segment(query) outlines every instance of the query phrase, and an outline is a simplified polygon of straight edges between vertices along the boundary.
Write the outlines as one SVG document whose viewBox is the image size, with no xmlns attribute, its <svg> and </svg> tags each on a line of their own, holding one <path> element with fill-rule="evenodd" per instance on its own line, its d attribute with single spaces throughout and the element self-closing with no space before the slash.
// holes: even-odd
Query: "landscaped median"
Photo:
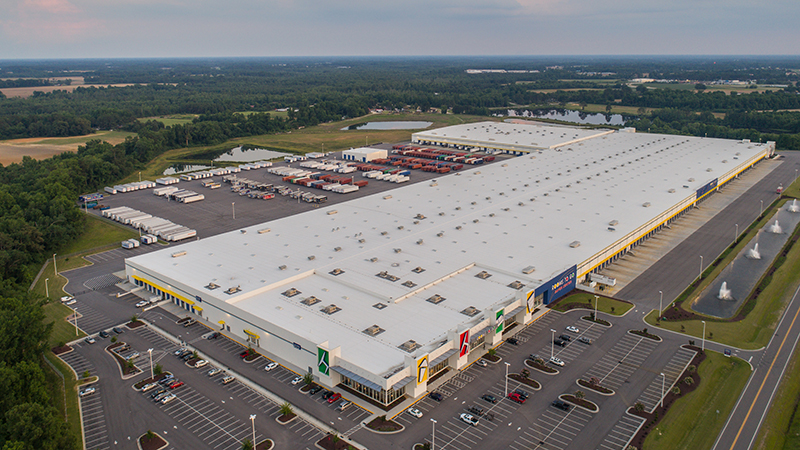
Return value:
<svg viewBox="0 0 800 450">
<path fill-rule="evenodd" d="M 696 372 L 689 369 L 679 378 L 675 386 L 679 391 L 669 393 L 665 399 L 666 413 L 663 408 L 657 408 L 653 414 L 636 414 L 647 418 L 641 432 L 648 432 L 642 443 L 641 435 L 637 435 L 632 443 L 635 447 L 650 450 L 699 449 L 707 449 L 711 448 L 735 405 L 751 374 L 750 367 L 746 362 L 738 358 L 727 357 L 722 354 L 706 350 L 704 358 L 697 367 Z M 686 378 L 691 378 L 692 382 L 687 382 Z M 697 357 L 692 363 L 698 362 Z"/>
<path fill-rule="evenodd" d="M 590 293 L 582 292 L 578 291 L 570 295 L 563 297 L 554 303 L 547 306 L 555 311 L 566 312 L 575 309 L 580 309 L 594 311 L 595 307 L 595 295 Z M 631 303 L 609 297 L 597 295 L 597 311 L 616 316 L 621 316 L 628 312 L 634 305 Z"/>
</svg>

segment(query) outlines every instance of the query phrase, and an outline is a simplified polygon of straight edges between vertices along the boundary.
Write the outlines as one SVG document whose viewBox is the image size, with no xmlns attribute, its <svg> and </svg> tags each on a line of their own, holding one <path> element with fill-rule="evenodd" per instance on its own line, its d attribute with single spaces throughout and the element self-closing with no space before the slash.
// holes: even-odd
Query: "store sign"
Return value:
<svg viewBox="0 0 800 450">
<path fill-rule="evenodd" d="M 532 312 L 535 308 L 535 290 L 531 290 L 527 295 L 526 302 L 527 312 L 526 310 L 527 314 L 531 314 Z"/>
<path fill-rule="evenodd" d="M 421 384 L 427 381 L 428 377 L 428 355 L 427 355 L 418 360 L 417 365 L 417 385 Z"/>
<path fill-rule="evenodd" d="M 469 350 L 469 334 L 471 333 L 467 330 L 461 334 L 459 339 L 460 345 L 459 357 L 463 357 L 468 354 Z"/>
<path fill-rule="evenodd" d="M 497 326 L 494 333 L 498 334 L 502 333 L 504 325 L 505 318 L 504 315 L 504 309 L 500 309 L 500 310 L 496 312 L 496 324 Z"/>
<path fill-rule="evenodd" d="M 318 347 L 318 368 L 319 372 L 329 377 L 330 368 L 329 363 L 329 351 Z"/>
</svg>

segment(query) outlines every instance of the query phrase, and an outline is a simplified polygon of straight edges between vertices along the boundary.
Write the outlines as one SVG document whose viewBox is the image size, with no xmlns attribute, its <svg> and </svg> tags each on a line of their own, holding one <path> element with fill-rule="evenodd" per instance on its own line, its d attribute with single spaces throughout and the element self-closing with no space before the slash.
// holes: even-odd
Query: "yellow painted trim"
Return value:
<svg viewBox="0 0 800 450">
<path fill-rule="evenodd" d="M 194 306 L 195 302 L 184 297 L 184 296 L 180 295 L 173 291 L 165 288 L 150 281 L 142 278 L 135 275 L 132 275 L 133 278 L 138 280 L 153 287 L 157 288 L 162 291 L 170 294 L 178 298 L 188 304 Z"/>
<path fill-rule="evenodd" d="M 243 331 L 247 334 L 251 336 L 251 337 L 255 337 L 256 339 L 260 339 L 260 336 L 257 334 L 249 330 L 245 329 Z"/>
</svg>

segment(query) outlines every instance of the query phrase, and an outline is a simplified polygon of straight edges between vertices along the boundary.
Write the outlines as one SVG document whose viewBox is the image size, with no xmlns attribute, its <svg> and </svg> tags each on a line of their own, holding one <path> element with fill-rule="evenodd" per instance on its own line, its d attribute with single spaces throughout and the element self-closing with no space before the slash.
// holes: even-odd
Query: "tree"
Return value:
<svg viewBox="0 0 800 450">
<path fill-rule="evenodd" d="M 309 385 L 313 384 L 314 380 L 314 377 L 312 373 L 308 373 L 308 372 L 304 374 L 303 379 L 305 385 Z"/>
<path fill-rule="evenodd" d="M 605 109 L 607 113 L 611 113 L 612 109 L 612 105 L 611 104 L 607 104 Z"/>
<path fill-rule="evenodd" d="M 280 407 L 280 411 L 282 415 L 287 416 L 292 415 L 293 413 L 293 409 L 291 405 L 287 402 L 284 402 Z"/>
<path fill-rule="evenodd" d="M 585 398 L 585 394 L 583 391 L 579 390 L 574 393 L 575 398 L 579 399 L 583 399 Z"/>
<path fill-rule="evenodd" d="M 242 442 L 241 450 L 253 450 L 253 443 L 248 439 L 244 439 Z"/>
<path fill-rule="evenodd" d="M 643 404 L 639 402 L 636 402 L 634 406 L 634 410 L 639 413 L 643 412 L 645 408 Z"/>
<path fill-rule="evenodd" d="M 706 85 L 702 83 L 699 83 L 695 84 L 695 89 L 699 91 L 702 91 L 706 89 Z"/>
<path fill-rule="evenodd" d="M 153 375 L 160 375 L 162 372 L 163 374 L 163 368 L 158 362 L 154 367 L 153 373 L 155 374 Z"/>
<path fill-rule="evenodd" d="M 680 395 L 681 392 L 679 387 L 678 386 L 674 386 L 671 390 L 671 392 L 675 395 Z"/>
<path fill-rule="evenodd" d="M 496 351 L 496 350 L 492 348 L 487 351 L 487 354 L 491 356 L 495 356 L 497 352 Z"/>
</svg>

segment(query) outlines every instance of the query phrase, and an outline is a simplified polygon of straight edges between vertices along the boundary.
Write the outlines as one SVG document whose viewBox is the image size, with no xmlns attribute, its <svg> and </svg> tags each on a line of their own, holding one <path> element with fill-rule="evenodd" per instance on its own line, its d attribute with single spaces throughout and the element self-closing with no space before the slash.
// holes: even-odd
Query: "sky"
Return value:
<svg viewBox="0 0 800 450">
<path fill-rule="evenodd" d="M 0 59 L 170 57 L 311 56 L 529 55 L 797 55 L 800 41 L 800 1 L 796 0 L 612 0 L 0 0 Z"/>
</svg>

